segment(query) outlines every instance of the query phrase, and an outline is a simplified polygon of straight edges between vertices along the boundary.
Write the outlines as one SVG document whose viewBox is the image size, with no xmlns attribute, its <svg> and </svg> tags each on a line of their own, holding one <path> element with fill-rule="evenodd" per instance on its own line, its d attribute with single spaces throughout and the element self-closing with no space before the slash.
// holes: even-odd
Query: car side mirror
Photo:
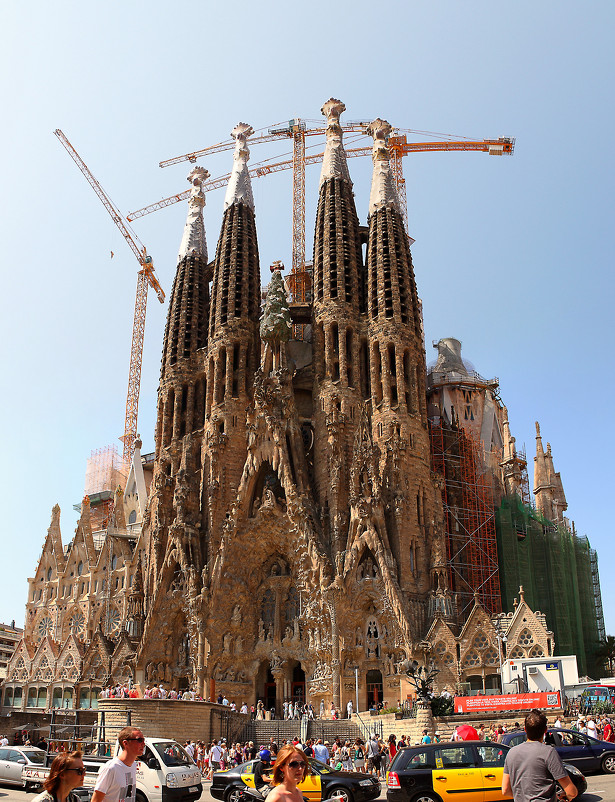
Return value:
<svg viewBox="0 0 615 802">
<path fill-rule="evenodd" d="M 23 758 L 21 758 L 17 760 L 17 763 L 22 765 L 26 765 L 27 763 L 27 761 Z"/>
<path fill-rule="evenodd" d="M 158 762 L 157 759 L 152 757 L 153 758 L 151 758 L 147 760 L 147 764 L 148 768 L 156 770 L 158 770 L 160 767 Z"/>
</svg>

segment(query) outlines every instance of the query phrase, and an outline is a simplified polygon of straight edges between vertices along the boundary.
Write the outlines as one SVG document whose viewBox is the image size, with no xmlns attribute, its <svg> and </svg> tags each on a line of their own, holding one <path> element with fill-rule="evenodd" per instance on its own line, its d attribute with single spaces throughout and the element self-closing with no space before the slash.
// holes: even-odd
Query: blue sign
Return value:
<svg viewBox="0 0 615 802">
<path fill-rule="evenodd" d="M 546 670 L 558 670 L 559 666 L 559 662 L 553 662 L 549 663 L 546 663 L 546 667 L 545 665 Z"/>
</svg>

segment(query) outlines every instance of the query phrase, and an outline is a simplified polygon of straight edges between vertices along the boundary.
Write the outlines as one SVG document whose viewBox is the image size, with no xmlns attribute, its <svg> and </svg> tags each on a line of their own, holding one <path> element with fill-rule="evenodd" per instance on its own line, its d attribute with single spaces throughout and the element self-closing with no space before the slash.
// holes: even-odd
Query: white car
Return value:
<svg viewBox="0 0 615 802">
<path fill-rule="evenodd" d="M 39 768 L 45 764 L 45 752 L 35 747 L 17 746 L 0 747 L 0 782 L 23 787 L 27 787 L 27 784 L 22 777 L 22 771 L 25 766 Z"/>
</svg>

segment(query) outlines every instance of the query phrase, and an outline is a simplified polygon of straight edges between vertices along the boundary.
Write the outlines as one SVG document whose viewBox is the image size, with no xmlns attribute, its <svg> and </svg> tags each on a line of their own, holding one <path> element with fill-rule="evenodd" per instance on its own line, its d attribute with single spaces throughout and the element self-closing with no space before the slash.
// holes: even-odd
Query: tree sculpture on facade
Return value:
<svg viewBox="0 0 615 802">
<path fill-rule="evenodd" d="M 417 660 L 412 661 L 404 661 L 402 667 L 411 684 L 415 687 L 417 694 L 419 704 L 429 705 L 430 698 L 433 694 L 433 681 L 439 672 L 432 661 L 429 667 L 420 665 Z"/>
</svg>

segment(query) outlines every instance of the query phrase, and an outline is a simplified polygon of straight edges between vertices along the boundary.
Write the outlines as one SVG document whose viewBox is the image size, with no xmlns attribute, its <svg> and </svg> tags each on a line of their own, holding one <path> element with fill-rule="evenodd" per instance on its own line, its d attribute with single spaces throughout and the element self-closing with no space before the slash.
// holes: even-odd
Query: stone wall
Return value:
<svg viewBox="0 0 615 802">
<path fill-rule="evenodd" d="M 174 739 L 183 744 L 187 739 L 209 741 L 218 738 L 236 739 L 249 721 L 249 715 L 234 712 L 214 703 L 144 699 L 100 699 L 99 704 L 99 721 L 102 725 L 100 713 L 104 713 L 105 739 L 113 743 L 121 729 L 128 724 L 129 718 L 132 725 L 141 729 L 146 737 L 159 736 Z"/>
</svg>

